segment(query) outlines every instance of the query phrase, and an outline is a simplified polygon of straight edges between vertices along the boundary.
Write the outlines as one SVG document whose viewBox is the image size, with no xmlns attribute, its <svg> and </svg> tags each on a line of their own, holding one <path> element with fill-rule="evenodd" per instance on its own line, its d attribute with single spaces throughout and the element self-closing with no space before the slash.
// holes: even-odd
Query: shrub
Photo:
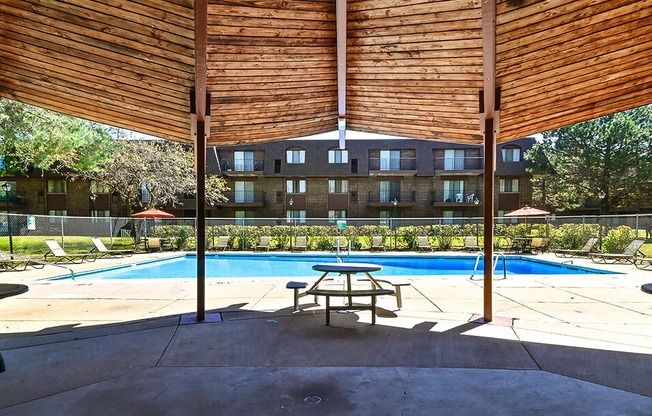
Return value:
<svg viewBox="0 0 652 416">
<path fill-rule="evenodd" d="M 615 229 L 609 231 L 607 235 L 603 240 L 603 251 L 607 253 L 619 253 L 623 251 L 636 237 L 636 232 L 631 228 L 627 226 L 622 225 Z"/>
<path fill-rule="evenodd" d="M 167 239 L 174 249 L 190 249 L 195 247 L 195 240 L 194 227 L 187 225 L 168 225 L 164 226 L 155 226 L 152 230 L 152 236 Z"/>
</svg>

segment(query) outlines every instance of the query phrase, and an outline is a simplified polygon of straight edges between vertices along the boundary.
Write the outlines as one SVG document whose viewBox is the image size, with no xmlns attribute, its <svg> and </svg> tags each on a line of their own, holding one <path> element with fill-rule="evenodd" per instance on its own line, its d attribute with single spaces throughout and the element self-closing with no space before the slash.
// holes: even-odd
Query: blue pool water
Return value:
<svg viewBox="0 0 652 416">
<path fill-rule="evenodd" d="M 208 254 L 206 258 L 206 278 L 298 277 L 305 276 L 319 276 L 311 267 L 317 263 L 337 262 L 337 257 L 330 255 L 313 256 L 297 255 L 240 255 L 226 254 L 214 255 Z M 377 255 L 371 256 L 353 255 L 343 258 L 343 262 L 364 262 L 382 265 L 383 269 L 373 275 L 384 276 L 466 275 L 470 276 L 475 265 L 476 256 L 403 256 Z M 80 274 L 76 274 L 76 279 L 144 279 L 167 278 L 191 278 L 196 276 L 196 258 L 193 254 L 164 260 L 122 266 L 107 270 Z M 507 274 L 512 275 L 537 274 L 568 274 L 607 273 L 603 271 L 509 255 L 506 262 Z M 503 263 L 499 261 L 495 274 L 503 274 Z M 482 274 L 482 260 L 475 274 Z"/>
</svg>

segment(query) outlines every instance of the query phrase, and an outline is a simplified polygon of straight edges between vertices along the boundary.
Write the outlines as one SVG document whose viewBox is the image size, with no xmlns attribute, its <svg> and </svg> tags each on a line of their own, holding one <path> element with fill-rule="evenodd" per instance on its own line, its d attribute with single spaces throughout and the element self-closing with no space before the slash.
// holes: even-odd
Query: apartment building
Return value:
<svg viewBox="0 0 652 416">
<path fill-rule="evenodd" d="M 347 149 L 339 149 L 336 140 L 293 139 L 249 145 L 209 148 L 207 154 L 207 172 L 224 176 L 230 189 L 226 194 L 228 201 L 207 208 L 207 216 L 234 218 L 328 218 L 450 217 L 481 216 L 483 203 L 483 154 L 481 146 L 415 139 L 347 140 Z M 9 212 L 20 213 L 80 216 L 117 216 L 127 214 L 118 194 L 111 195 L 103 184 L 68 180 L 52 172 L 35 171 L 28 175 L 2 177 L 11 184 L 9 194 L 0 188 L 0 210 L 9 198 Z M 500 215 L 530 203 L 532 190 L 523 155 L 534 143 L 533 137 L 498 145 L 495 196 L 496 215 Z M 179 217 L 195 217 L 195 198 L 187 195 L 181 198 L 182 205 L 164 207 Z"/>
</svg>

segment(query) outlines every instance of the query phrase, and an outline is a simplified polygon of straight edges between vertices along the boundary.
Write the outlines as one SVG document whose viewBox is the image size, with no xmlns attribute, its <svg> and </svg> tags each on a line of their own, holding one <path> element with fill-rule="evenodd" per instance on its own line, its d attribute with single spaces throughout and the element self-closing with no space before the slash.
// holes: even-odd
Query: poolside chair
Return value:
<svg viewBox="0 0 652 416">
<path fill-rule="evenodd" d="M 26 269 L 30 261 L 26 260 L 21 260 L 16 258 L 12 259 L 9 254 L 0 251 L 0 268 L 6 270 L 22 271 Z"/>
<path fill-rule="evenodd" d="M 48 258 L 49 256 L 53 263 L 65 262 L 76 263 L 81 263 L 85 260 L 90 262 L 95 261 L 97 257 L 97 253 L 74 254 L 70 254 L 66 253 L 56 240 L 44 240 L 49 250 L 44 256 L 45 261 L 50 261 Z"/>
<path fill-rule="evenodd" d="M 381 236 L 374 236 L 373 235 L 372 240 L 371 250 L 381 250 L 385 252 L 386 248 L 383 242 L 383 237 Z"/>
<path fill-rule="evenodd" d="M 466 251 L 467 250 L 471 251 L 478 250 L 483 250 L 483 246 L 477 244 L 475 236 L 466 236 L 464 239 L 464 245 L 461 249 Z"/>
<path fill-rule="evenodd" d="M 263 250 L 269 251 L 270 249 L 271 236 L 262 236 L 261 235 L 259 245 L 255 246 L 254 250 Z"/>
<path fill-rule="evenodd" d="M 652 268 L 652 257 L 638 257 L 634 258 L 634 263 L 637 268 L 642 269 L 648 269 Z"/>
<path fill-rule="evenodd" d="M 550 242 L 550 238 L 542 237 L 534 237 L 529 244 L 528 249 L 532 252 L 537 252 L 542 253 L 548 250 L 549 242 Z"/>
<path fill-rule="evenodd" d="M 346 250 L 347 248 L 346 236 L 335 236 L 335 242 L 332 249 L 333 251 L 337 251 L 339 246 L 339 250 Z"/>
<path fill-rule="evenodd" d="M 593 262 L 600 263 L 611 264 L 621 262 L 636 264 L 637 257 L 643 244 L 645 243 L 645 239 L 635 239 L 627 246 L 623 252 L 619 254 L 599 253 L 589 253 L 588 255 Z"/>
<path fill-rule="evenodd" d="M 216 250 L 221 249 L 221 250 L 225 251 L 229 248 L 228 244 L 229 240 L 229 236 L 219 236 L 218 239 L 217 243 L 214 245 L 209 247 L 209 250 Z"/>
<path fill-rule="evenodd" d="M 293 250 L 301 250 L 306 251 L 307 249 L 307 237 L 305 236 L 297 236 Z"/>
<path fill-rule="evenodd" d="M 99 256 L 116 257 L 127 257 L 133 255 L 134 250 L 119 250 L 107 249 L 103 242 L 98 238 L 91 238 L 92 244 L 93 242 L 94 247 L 91 251 L 91 253 L 96 252 Z"/>
<path fill-rule="evenodd" d="M 557 249 L 553 251 L 557 257 L 573 257 L 577 256 L 580 257 L 587 256 L 593 249 L 599 239 L 596 237 L 589 239 L 584 246 L 580 249 Z"/>
<path fill-rule="evenodd" d="M 417 249 L 420 250 L 427 250 L 434 251 L 435 247 L 430 245 L 428 236 L 417 236 Z"/>
</svg>

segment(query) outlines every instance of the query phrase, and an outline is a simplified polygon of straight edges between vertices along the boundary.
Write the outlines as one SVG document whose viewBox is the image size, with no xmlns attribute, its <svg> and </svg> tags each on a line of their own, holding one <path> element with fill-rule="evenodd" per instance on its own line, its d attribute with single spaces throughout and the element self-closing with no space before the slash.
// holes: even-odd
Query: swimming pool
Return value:
<svg viewBox="0 0 652 416">
<path fill-rule="evenodd" d="M 206 259 L 206 278 L 231 278 L 298 277 L 309 276 L 315 277 L 320 274 L 312 270 L 312 266 L 317 263 L 338 262 L 337 258 L 333 255 L 250 254 L 207 254 Z M 365 262 L 383 265 L 383 270 L 373 274 L 382 276 L 471 275 L 476 262 L 476 256 L 442 256 L 353 255 L 343 257 L 343 262 Z M 76 274 L 75 279 L 150 279 L 173 278 L 193 278 L 196 274 L 196 255 L 188 254 L 166 259 L 118 266 L 113 268 Z M 517 256 L 507 256 L 506 265 L 508 275 L 544 274 L 599 274 L 608 273 L 601 270 L 592 269 Z M 503 264 L 499 260 L 495 275 L 503 274 Z M 476 275 L 482 274 L 483 266 L 481 260 Z"/>
</svg>

